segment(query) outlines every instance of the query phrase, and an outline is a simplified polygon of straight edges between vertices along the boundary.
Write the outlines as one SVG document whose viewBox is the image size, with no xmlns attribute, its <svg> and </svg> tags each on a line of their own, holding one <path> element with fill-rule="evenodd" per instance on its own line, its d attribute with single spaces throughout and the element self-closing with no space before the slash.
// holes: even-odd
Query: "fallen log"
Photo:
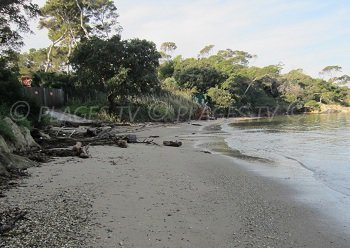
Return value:
<svg viewBox="0 0 350 248">
<path fill-rule="evenodd" d="M 84 146 L 83 147 L 82 142 L 76 142 L 76 144 L 71 149 L 53 148 L 55 149 L 42 150 L 41 153 L 47 155 L 47 156 L 58 157 L 74 157 L 89 158 L 90 156 L 88 152 L 88 150 L 89 146 Z"/>
<path fill-rule="evenodd" d="M 180 147 L 182 146 L 182 142 L 180 141 L 164 141 L 163 144 L 165 146 L 176 147 Z"/>
<path fill-rule="evenodd" d="M 41 153 L 47 155 L 45 156 L 56 157 L 73 157 L 77 156 L 75 151 L 74 151 L 70 149 L 62 149 L 58 148 L 56 149 L 42 150 Z"/>
</svg>

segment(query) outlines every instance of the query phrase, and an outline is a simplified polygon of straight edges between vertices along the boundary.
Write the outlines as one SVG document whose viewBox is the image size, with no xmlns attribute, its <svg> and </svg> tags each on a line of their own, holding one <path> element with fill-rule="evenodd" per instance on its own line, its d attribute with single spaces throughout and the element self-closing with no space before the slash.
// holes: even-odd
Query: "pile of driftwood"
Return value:
<svg viewBox="0 0 350 248">
<path fill-rule="evenodd" d="M 160 146 L 154 140 L 155 138 L 159 138 L 159 136 L 152 136 L 144 138 L 139 138 L 134 134 L 129 134 L 119 135 L 114 128 L 90 128 L 85 129 L 73 128 L 64 128 L 52 129 L 45 132 L 38 130 L 33 130 L 32 135 L 42 149 L 27 155 L 30 159 L 40 162 L 46 162 L 49 157 L 70 157 L 74 156 L 82 158 L 90 158 L 89 149 L 90 146 L 111 145 L 117 146 L 121 148 L 128 148 L 128 143 L 134 143 Z M 164 141 L 163 145 L 167 146 L 180 147 L 183 143 L 176 141 Z"/>
<path fill-rule="evenodd" d="M 181 147 L 182 146 L 182 142 L 176 141 L 164 141 L 163 144 L 165 146 L 177 147 Z"/>
</svg>

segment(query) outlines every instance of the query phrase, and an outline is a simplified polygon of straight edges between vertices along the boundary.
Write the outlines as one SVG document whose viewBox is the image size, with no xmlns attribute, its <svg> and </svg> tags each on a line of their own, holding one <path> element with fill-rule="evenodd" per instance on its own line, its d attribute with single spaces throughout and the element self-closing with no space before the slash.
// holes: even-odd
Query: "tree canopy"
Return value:
<svg viewBox="0 0 350 248">
<path fill-rule="evenodd" d="M 40 22 L 40 28 L 46 28 L 49 32 L 49 38 L 52 43 L 47 52 L 47 57 L 45 71 L 48 71 L 51 66 L 52 49 L 56 46 L 60 46 L 66 55 L 66 62 L 68 65 L 68 59 L 74 48 L 80 41 L 85 39 L 89 40 L 94 36 L 101 38 L 107 38 L 111 35 L 120 33 L 121 28 L 117 20 L 118 16 L 117 9 L 113 2 L 109 0 L 48 0 L 44 6 L 40 10 L 41 15 Z"/>
<path fill-rule="evenodd" d="M 106 40 L 94 37 L 90 40 L 80 43 L 73 53 L 71 57 L 70 61 L 74 68 L 79 79 L 81 86 L 90 88 L 103 89 L 107 87 L 107 83 L 114 77 L 118 75 L 123 71 L 124 80 L 118 82 L 118 91 L 120 95 L 136 95 L 142 93 L 147 93 L 160 86 L 157 77 L 157 68 L 159 64 L 160 55 L 157 51 L 154 43 L 144 40 L 136 39 L 128 40 L 124 40 L 118 35 Z"/>
<path fill-rule="evenodd" d="M 26 33 L 30 32 L 28 20 L 36 16 L 38 12 L 38 7 L 36 4 L 32 4 L 31 0 L 2 0 L 0 3 L 0 51 L 8 49 L 18 49 L 23 43 L 21 33 Z"/>
</svg>

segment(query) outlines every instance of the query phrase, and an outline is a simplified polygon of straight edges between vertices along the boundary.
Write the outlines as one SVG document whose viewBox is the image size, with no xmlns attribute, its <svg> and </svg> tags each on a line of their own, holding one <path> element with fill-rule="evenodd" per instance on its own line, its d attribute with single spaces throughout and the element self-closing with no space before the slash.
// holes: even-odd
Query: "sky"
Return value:
<svg viewBox="0 0 350 248">
<path fill-rule="evenodd" d="M 180 54 L 186 57 L 195 57 L 204 46 L 211 44 L 215 45 L 214 52 L 227 48 L 246 51 L 257 56 L 250 64 L 258 66 L 284 64 L 284 72 L 294 69 L 302 68 L 308 74 L 315 76 L 327 65 L 340 65 L 343 69 L 342 74 L 350 74 L 350 0 L 209 0 L 169 0 L 165 1 L 155 0 L 115 0 L 119 15 L 119 21 L 123 29 L 121 34 L 123 39 L 138 38 L 150 40 L 156 43 L 159 47 L 162 42 L 171 41 L 176 43 L 178 47 L 174 55 Z M 24 51 L 33 48 L 47 47 L 49 43 L 46 30 L 37 30 L 37 20 L 33 20 L 31 25 L 35 35 L 26 35 Z M 32 0 L 41 7 L 46 0 Z"/>
</svg>

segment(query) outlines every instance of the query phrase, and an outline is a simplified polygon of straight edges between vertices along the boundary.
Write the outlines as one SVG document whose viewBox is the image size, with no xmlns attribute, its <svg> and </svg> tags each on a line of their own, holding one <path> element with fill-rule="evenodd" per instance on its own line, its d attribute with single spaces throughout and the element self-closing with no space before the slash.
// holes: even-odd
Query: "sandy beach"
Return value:
<svg viewBox="0 0 350 248">
<path fill-rule="evenodd" d="M 28 212 L 25 220 L 19 222 L 17 227 L 5 236 L 0 238 L 0 247 L 217 247 L 349 247 L 349 234 L 345 232 L 331 220 L 315 210 L 293 200 L 293 195 L 298 194 L 293 189 L 250 171 L 224 155 L 208 153 L 205 147 L 210 147 L 209 142 L 215 142 L 221 134 L 214 128 L 219 122 L 202 123 L 198 126 L 183 124 L 145 128 L 136 133 L 138 137 L 161 136 L 154 141 L 161 145 L 163 140 L 181 140 L 184 145 L 179 148 L 140 144 L 132 144 L 126 149 L 110 146 L 98 146 L 90 148 L 91 159 L 83 160 L 78 158 L 60 159 L 29 170 L 31 176 L 20 181 L 19 186 L 8 191 L 5 198 L 0 198 L 0 211 L 16 207 Z"/>
</svg>

